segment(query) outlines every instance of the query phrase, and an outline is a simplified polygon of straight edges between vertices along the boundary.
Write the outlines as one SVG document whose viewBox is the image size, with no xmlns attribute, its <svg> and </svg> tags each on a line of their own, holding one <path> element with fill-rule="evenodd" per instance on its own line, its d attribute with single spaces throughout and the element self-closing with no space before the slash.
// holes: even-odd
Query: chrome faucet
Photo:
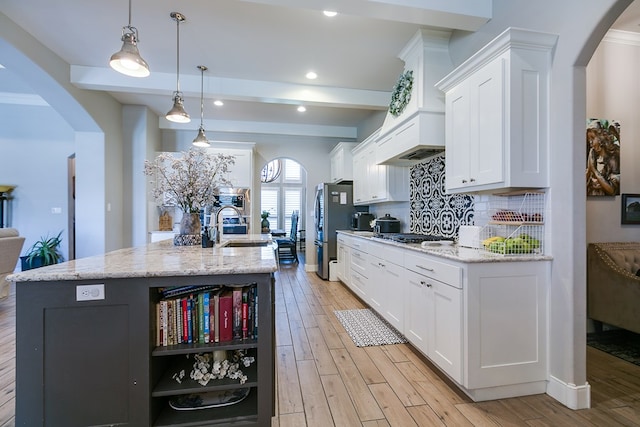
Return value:
<svg viewBox="0 0 640 427">
<path fill-rule="evenodd" d="M 230 205 L 222 205 L 214 216 L 214 224 L 213 224 L 215 232 L 215 237 L 214 241 L 219 244 L 223 233 L 223 221 L 220 220 L 220 213 L 225 209 L 229 208 L 235 211 L 242 225 L 244 222 L 244 218 L 242 213 L 237 207 Z"/>
</svg>

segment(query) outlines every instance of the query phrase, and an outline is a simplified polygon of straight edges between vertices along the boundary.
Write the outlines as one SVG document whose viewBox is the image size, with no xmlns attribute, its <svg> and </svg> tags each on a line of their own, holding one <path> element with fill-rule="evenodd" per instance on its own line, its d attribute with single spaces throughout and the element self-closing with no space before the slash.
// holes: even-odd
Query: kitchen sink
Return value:
<svg viewBox="0 0 640 427">
<path fill-rule="evenodd" d="M 266 246 L 271 242 L 267 241 L 229 241 L 222 244 L 221 247 L 262 247 Z"/>
</svg>

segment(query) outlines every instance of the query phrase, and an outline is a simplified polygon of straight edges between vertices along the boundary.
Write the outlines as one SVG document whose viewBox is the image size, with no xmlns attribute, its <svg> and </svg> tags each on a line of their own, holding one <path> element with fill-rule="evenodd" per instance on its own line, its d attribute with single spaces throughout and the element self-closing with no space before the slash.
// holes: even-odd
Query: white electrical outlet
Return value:
<svg viewBox="0 0 640 427">
<path fill-rule="evenodd" d="M 76 301 L 105 300 L 105 295 L 104 284 L 92 284 L 90 285 L 80 285 L 76 286 Z"/>
</svg>

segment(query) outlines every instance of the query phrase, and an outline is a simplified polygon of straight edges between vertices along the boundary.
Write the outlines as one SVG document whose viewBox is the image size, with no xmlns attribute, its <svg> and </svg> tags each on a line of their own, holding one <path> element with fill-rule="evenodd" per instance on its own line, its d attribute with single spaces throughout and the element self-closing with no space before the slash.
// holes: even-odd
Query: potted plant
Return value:
<svg viewBox="0 0 640 427">
<path fill-rule="evenodd" d="M 263 210 L 261 214 L 262 221 L 261 222 L 261 231 L 264 233 L 268 233 L 270 230 L 270 224 L 267 218 L 269 217 L 269 212 L 265 210 Z"/>
<path fill-rule="evenodd" d="M 21 256 L 22 271 L 48 265 L 57 264 L 64 259 L 59 247 L 62 240 L 62 231 L 60 231 L 56 237 L 42 237 L 33 244 L 25 256 Z"/>
</svg>

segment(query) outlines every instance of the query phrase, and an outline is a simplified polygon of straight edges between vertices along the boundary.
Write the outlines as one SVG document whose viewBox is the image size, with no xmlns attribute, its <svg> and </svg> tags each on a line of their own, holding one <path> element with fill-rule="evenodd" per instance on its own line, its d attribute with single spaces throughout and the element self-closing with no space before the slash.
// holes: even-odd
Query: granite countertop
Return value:
<svg viewBox="0 0 640 427">
<path fill-rule="evenodd" d="M 552 256 L 542 255 L 504 255 L 491 253 L 483 250 L 458 246 L 457 244 L 434 244 L 429 246 L 423 247 L 418 243 L 400 243 L 385 239 L 375 237 L 375 233 L 363 231 L 339 230 L 336 232 L 352 236 L 361 238 L 375 242 L 381 243 L 428 254 L 460 262 L 471 263 L 502 262 L 544 261 L 552 260 Z"/>
<path fill-rule="evenodd" d="M 223 236 L 222 241 L 213 248 L 203 248 L 199 246 L 174 246 L 171 239 L 136 247 L 121 249 L 99 255 L 88 257 L 17 273 L 8 276 L 6 280 L 20 282 L 132 278 L 175 276 L 266 273 L 277 271 L 277 265 L 272 240 L 270 234 L 251 234 Z M 265 242 L 266 246 L 233 247 L 228 245 L 258 243 Z"/>
</svg>

